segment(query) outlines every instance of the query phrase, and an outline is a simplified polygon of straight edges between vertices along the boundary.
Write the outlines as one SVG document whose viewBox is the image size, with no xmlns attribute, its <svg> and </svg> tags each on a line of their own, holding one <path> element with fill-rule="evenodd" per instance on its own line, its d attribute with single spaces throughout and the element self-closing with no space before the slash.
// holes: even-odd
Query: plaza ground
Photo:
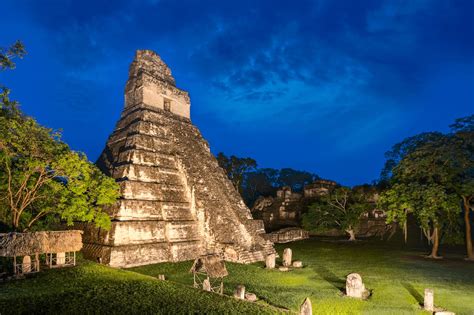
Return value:
<svg viewBox="0 0 474 315">
<path fill-rule="evenodd" d="M 164 313 L 238 313 L 247 314 L 260 313 L 296 312 L 305 298 L 310 296 L 313 307 L 313 314 L 429 314 L 421 310 L 424 288 L 434 288 L 436 305 L 459 314 L 474 314 L 474 263 L 463 261 L 462 250 L 446 251 L 444 260 L 430 260 L 423 257 L 424 250 L 420 248 L 408 249 L 400 245 L 375 241 L 361 241 L 353 243 L 336 240 L 311 239 L 277 246 L 280 256 L 285 247 L 292 247 L 294 260 L 302 260 L 305 268 L 282 272 L 275 270 L 265 270 L 263 262 L 247 265 L 227 263 L 229 274 L 224 280 L 225 294 L 230 295 L 237 284 L 243 284 L 249 292 L 255 293 L 260 300 L 256 303 L 248 303 L 191 288 L 193 281 L 189 272 L 192 262 L 166 263 L 119 270 L 84 261 L 78 267 L 59 270 L 50 270 L 26 279 L 0 284 L 0 313 L 5 314 L 38 311 L 49 313 Z M 366 302 L 344 297 L 345 275 L 357 271 L 372 294 Z M 168 281 L 155 280 L 159 274 L 165 274 Z"/>
</svg>

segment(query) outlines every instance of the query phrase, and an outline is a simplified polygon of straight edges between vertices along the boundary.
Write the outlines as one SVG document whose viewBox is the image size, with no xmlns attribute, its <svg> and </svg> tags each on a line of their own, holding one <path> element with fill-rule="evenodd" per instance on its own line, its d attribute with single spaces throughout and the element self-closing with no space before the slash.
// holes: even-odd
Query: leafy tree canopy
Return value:
<svg viewBox="0 0 474 315">
<path fill-rule="evenodd" d="M 447 134 L 435 133 L 427 133 L 409 138 L 394 146 L 389 152 L 386 167 L 382 173 L 382 177 L 389 174 L 390 188 L 381 195 L 380 205 L 388 211 L 388 220 L 406 224 L 407 213 L 413 213 L 428 239 L 433 242 L 431 257 L 437 257 L 438 244 L 444 234 L 444 240 L 456 240 L 459 229 L 458 215 L 460 211 L 460 204 L 462 199 L 464 205 L 466 230 L 470 229 L 469 206 L 472 200 L 474 191 L 474 139 L 473 116 L 458 119 L 452 126 L 452 133 Z M 470 241 L 470 231 L 466 231 L 466 238 Z"/>
<path fill-rule="evenodd" d="M 371 210 L 374 205 L 372 201 L 373 193 L 363 189 L 353 189 L 346 187 L 336 187 L 334 190 L 323 196 L 310 206 L 308 212 L 304 214 L 302 219 L 303 227 L 308 230 L 319 231 L 324 231 L 332 229 L 337 229 L 345 232 L 350 235 L 350 240 L 355 240 L 355 229 L 359 221 L 362 214 Z"/>
<path fill-rule="evenodd" d="M 33 119 L 23 114 L 18 107 L 18 103 L 10 100 L 8 96 L 9 90 L 4 87 L 0 100 L 0 221 L 10 229 L 15 230 L 43 229 L 50 223 L 62 220 L 71 225 L 75 220 L 93 222 L 99 227 L 108 228 L 110 224 L 110 219 L 103 207 L 114 203 L 119 195 L 118 186 L 114 180 L 103 175 L 95 165 L 89 162 L 84 154 L 72 151 L 61 139 L 61 133 L 42 126 Z M 14 56 L 22 57 L 25 53 L 23 46 L 18 42 L 10 48 L 1 50 L 0 63 L 1 69 L 14 69 L 14 64 L 11 60 Z"/>
</svg>

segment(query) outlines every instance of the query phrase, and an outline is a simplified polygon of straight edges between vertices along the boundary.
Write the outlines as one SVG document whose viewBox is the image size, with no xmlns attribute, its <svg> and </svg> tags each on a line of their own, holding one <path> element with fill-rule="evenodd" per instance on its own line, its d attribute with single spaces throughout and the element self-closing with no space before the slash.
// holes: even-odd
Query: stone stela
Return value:
<svg viewBox="0 0 474 315">
<path fill-rule="evenodd" d="M 289 248 L 285 248 L 283 254 L 283 262 L 282 262 L 284 267 L 288 267 L 291 266 L 292 262 L 292 250 Z"/>
<path fill-rule="evenodd" d="M 364 299 L 368 297 L 368 291 L 367 291 L 360 275 L 356 273 L 352 273 L 347 276 L 346 283 L 346 295 L 349 297 Z"/>
<path fill-rule="evenodd" d="M 263 238 L 264 229 L 262 221 L 252 219 L 251 213 L 215 159 L 197 127 L 192 124 L 190 118 L 190 98 L 187 92 L 177 87 L 169 68 L 156 53 L 149 50 L 138 50 L 130 67 L 129 76 L 125 89 L 125 106 L 113 132 L 110 136 L 97 164 L 104 172 L 117 180 L 121 187 L 121 200 L 108 210 L 112 220 L 111 231 L 96 229 L 90 224 L 83 224 L 85 257 L 116 267 L 127 267 L 171 261 L 191 260 L 202 255 L 216 254 L 228 261 L 247 263 L 264 260 L 267 255 L 274 253 L 273 243 Z"/>
</svg>

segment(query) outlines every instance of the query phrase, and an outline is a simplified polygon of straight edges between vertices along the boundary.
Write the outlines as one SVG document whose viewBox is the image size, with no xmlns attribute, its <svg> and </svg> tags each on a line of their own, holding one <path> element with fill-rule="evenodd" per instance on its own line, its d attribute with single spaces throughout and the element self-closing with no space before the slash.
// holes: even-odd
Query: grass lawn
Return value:
<svg viewBox="0 0 474 315">
<path fill-rule="evenodd" d="M 275 313 L 278 309 L 266 306 L 271 305 L 296 311 L 307 296 L 311 298 L 314 314 L 423 314 L 419 306 L 425 288 L 433 288 L 435 292 L 435 304 L 458 314 L 474 314 L 474 264 L 462 261 L 461 256 L 452 255 L 441 261 L 433 261 L 420 257 L 424 252 L 390 248 L 388 244 L 364 241 L 351 244 L 346 242 L 311 240 L 276 246 L 279 253 L 286 247 L 292 247 L 294 260 L 303 260 L 305 267 L 287 272 L 263 269 L 263 263 L 248 265 L 226 263 L 230 274 L 225 280 L 225 292 L 230 295 L 237 284 L 244 284 L 248 291 L 255 293 L 261 300 L 255 304 L 244 302 L 191 288 L 193 276 L 188 272 L 193 262 L 167 263 L 119 270 L 84 261 L 78 267 L 48 270 L 27 279 L 0 284 L 0 311 L 1 315 L 13 313 L 72 313 L 76 314 L 101 313 L 116 314 L 155 313 L 170 314 L 193 313 L 229 313 L 252 314 Z M 360 273 L 368 289 L 372 290 L 372 295 L 366 302 L 343 297 L 341 291 L 345 285 L 345 276 L 352 272 Z M 170 281 L 158 281 L 154 277 L 164 273 Z"/>
<path fill-rule="evenodd" d="M 390 248 L 391 244 L 363 241 L 354 243 L 316 240 L 313 239 L 276 246 L 280 256 L 285 247 L 292 247 L 294 260 L 302 260 L 305 266 L 303 269 L 295 269 L 289 272 L 280 272 L 276 270 L 265 270 L 262 263 L 247 265 L 226 263 L 230 275 L 225 278 L 225 292 L 230 295 L 237 284 L 245 284 L 247 291 L 255 293 L 263 302 L 297 311 L 305 298 L 309 296 L 312 302 L 314 314 L 429 314 L 422 311 L 419 305 L 423 302 L 424 288 L 433 288 L 435 292 L 435 305 L 460 314 L 474 314 L 474 263 L 464 262 L 461 256 L 452 255 L 443 260 L 434 261 L 421 257 L 425 252 Z M 175 264 L 168 263 L 132 268 L 131 270 L 141 273 L 156 276 L 164 273 L 170 280 L 192 286 L 192 276 L 188 272 L 191 266 L 191 261 Z M 360 273 L 367 288 L 373 291 L 368 301 L 360 301 L 342 296 L 342 290 L 345 286 L 345 276 L 353 272 Z"/>
<path fill-rule="evenodd" d="M 183 285 L 164 281 L 160 281 L 152 277 L 125 270 L 114 269 L 91 262 L 81 261 L 81 265 L 76 267 L 51 270 L 47 270 L 27 279 L 0 284 L 0 315 L 11 314 L 174 314 L 209 313 L 223 314 L 231 310 L 242 314 L 275 313 L 274 309 L 253 304 L 187 287 Z"/>
</svg>

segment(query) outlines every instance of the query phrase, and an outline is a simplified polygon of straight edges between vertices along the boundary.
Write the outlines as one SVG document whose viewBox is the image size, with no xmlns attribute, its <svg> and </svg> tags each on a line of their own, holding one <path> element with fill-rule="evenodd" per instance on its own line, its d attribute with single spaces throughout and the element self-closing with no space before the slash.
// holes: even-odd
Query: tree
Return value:
<svg viewBox="0 0 474 315">
<path fill-rule="evenodd" d="M 7 48 L 0 48 L 0 71 L 9 70 L 13 69 L 17 66 L 13 60 L 15 58 L 22 58 L 26 55 L 26 51 L 22 42 L 18 41 L 11 46 Z M 15 114 L 18 114 L 18 103 L 9 99 L 10 90 L 6 87 L 0 84 L 0 110 L 6 114 L 7 112 Z M 6 109 L 6 112 L 3 110 Z"/>
<path fill-rule="evenodd" d="M 230 179 L 234 186 L 241 195 L 242 191 L 242 181 L 245 173 L 257 167 L 257 164 L 255 160 L 249 157 L 245 158 L 240 158 L 233 155 L 228 158 L 224 153 L 220 152 L 217 156 L 217 160 L 220 166 L 225 170 L 228 177 Z"/>
<path fill-rule="evenodd" d="M 459 158 L 453 146 L 455 142 L 452 136 L 432 133 L 429 137 L 412 137 L 408 139 L 422 139 L 422 141 L 411 142 L 406 140 L 401 143 L 411 143 L 410 149 L 403 151 L 397 164 L 391 169 L 390 188 L 381 195 L 380 206 L 388 211 L 388 223 L 397 221 L 403 224 L 406 232 L 406 221 L 408 213 L 413 213 L 428 240 L 433 245 L 429 257 L 439 258 L 438 251 L 442 230 L 456 231 L 457 220 L 455 218 L 458 212 L 459 206 L 455 185 L 457 174 L 455 167 L 450 167 L 458 164 Z M 399 143 L 394 147 L 400 147 Z"/>
<path fill-rule="evenodd" d="M 309 206 L 309 211 L 303 215 L 302 223 L 306 230 L 326 230 L 336 228 L 345 232 L 349 235 L 349 241 L 355 241 L 355 228 L 359 221 L 362 214 L 370 210 L 373 206 L 368 195 L 361 190 L 356 190 L 345 187 L 336 187 L 333 191 L 322 197 L 315 203 Z"/>
<path fill-rule="evenodd" d="M 387 214 L 387 223 L 398 222 L 404 226 L 405 238 L 407 237 L 406 230 L 407 217 L 410 213 L 414 214 L 425 236 L 432 245 L 431 254 L 427 257 L 434 258 L 439 258 L 438 253 L 442 229 L 452 230 L 452 224 L 456 225 L 457 204 L 458 205 L 456 196 L 447 192 L 444 187 L 435 183 L 421 184 L 415 181 L 408 184 L 396 184 L 386 191 L 382 193 L 379 203 L 380 207 L 386 210 Z"/>
<path fill-rule="evenodd" d="M 245 173 L 242 184 L 242 196 L 246 204 L 251 207 L 260 196 L 270 196 L 276 193 L 277 188 L 276 184 L 279 172 L 278 170 L 270 168 L 264 168 L 262 169 L 258 169 Z"/>
<path fill-rule="evenodd" d="M 62 220 L 71 225 L 76 220 L 94 222 L 98 227 L 108 228 L 110 224 L 110 217 L 104 211 L 104 206 L 114 203 L 119 195 L 118 186 L 113 179 L 102 174 L 96 166 L 88 161 L 84 154 L 72 151 L 60 138 L 60 133 L 39 125 L 34 119 L 23 114 L 19 109 L 16 102 L 10 101 L 6 92 L 0 100 L 1 104 L 0 117 L 0 219 L 12 229 L 16 231 L 21 230 L 25 231 L 34 228 L 43 228 L 46 223 Z M 13 54 L 8 53 L 1 56 L 2 69 L 14 67 L 9 60 Z M 20 50 L 18 47 L 7 52 Z"/>
<path fill-rule="evenodd" d="M 451 137 L 452 139 L 444 149 L 445 159 L 452 175 L 452 183 L 453 188 L 461 199 L 464 214 L 465 234 L 465 239 L 467 256 L 467 260 L 474 260 L 474 255 L 472 242 L 471 221 L 470 215 L 473 210 L 474 194 L 474 115 L 457 119 L 450 127 L 453 133 Z"/>
<path fill-rule="evenodd" d="M 405 139 L 399 143 L 395 144 L 391 149 L 385 153 L 386 161 L 381 173 L 381 183 L 388 182 L 391 178 L 393 174 L 393 169 L 399 164 L 402 159 L 415 150 L 419 147 L 428 142 L 437 140 L 443 137 L 443 134 L 438 132 L 425 132 Z"/>
<path fill-rule="evenodd" d="M 302 191 L 305 185 L 311 183 L 320 178 L 319 176 L 306 171 L 302 171 L 296 170 L 289 168 L 282 168 L 279 172 L 277 183 L 278 187 L 289 186 L 294 191 Z"/>
</svg>

